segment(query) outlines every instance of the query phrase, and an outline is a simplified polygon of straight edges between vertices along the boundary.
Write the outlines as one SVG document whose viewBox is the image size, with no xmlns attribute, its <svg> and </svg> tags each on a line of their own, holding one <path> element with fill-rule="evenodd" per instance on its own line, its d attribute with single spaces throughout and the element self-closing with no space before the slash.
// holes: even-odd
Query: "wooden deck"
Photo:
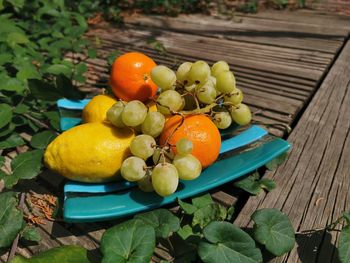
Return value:
<svg viewBox="0 0 350 263">
<path fill-rule="evenodd" d="M 274 135 L 287 138 L 293 145 L 288 161 L 275 172 L 269 172 L 265 176 L 276 179 L 278 187 L 270 193 L 248 198 L 246 194 L 233 188 L 232 182 L 210 192 L 213 198 L 226 206 L 234 205 L 238 202 L 243 207 L 235 221 L 239 226 L 250 226 L 249 215 L 259 207 L 276 207 L 289 215 L 296 230 L 302 230 L 321 227 L 332 221 L 343 211 L 349 208 L 349 196 L 348 191 L 350 180 L 346 175 L 350 175 L 350 138 L 349 134 L 350 118 L 349 112 L 350 104 L 350 43 L 346 44 L 350 30 L 350 17 L 325 15 L 309 12 L 284 12 L 264 12 L 253 15 L 235 16 L 234 21 L 198 15 L 180 16 L 175 18 L 135 16 L 127 18 L 122 28 L 106 25 L 92 28 L 87 36 L 99 44 L 99 59 L 89 60 L 89 86 L 107 86 L 108 70 L 105 60 L 108 53 L 115 50 L 122 52 L 134 50 L 143 52 L 154 58 L 156 62 L 173 67 L 182 62 L 203 59 L 211 63 L 217 60 L 226 60 L 231 66 L 237 78 L 238 85 L 244 92 L 246 101 L 255 112 L 254 121 L 263 123 Z M 115 222 L 84 224 L 68 224 L 58 221 L 48 222 L 38 228 L 44 240 L 39 245 L 21 246 L 17 253 L 27 256 L 63 244 L 79 244 L 91 250 L 94 257 L 99 258 L 99 242 L 105 228 L 112 226 Z M 308 239 L 298 235 L 298 246 L 289 254 L 273 261 L 280 262 L 336 262 L 334 246 L 338 236 L 320 232 Z M 58 196 L 62 194 L 62 178 L 46 171 L 35 181 L 26 182 L 26 187 L 31 188 L 40 193 L 52 193 Z M 156 263 L 163 259 L 172 260 L 165 248 L 158 247 L 153 259 Z M 150 43 L 163 43 L 166 54 L 160 54 Z M 6 262 L 7 254 L 3 253 L 0 257 L 0 262 Z M 288 125 L 294 130 L 289 136 L 287 132 Z"/>
</svg>

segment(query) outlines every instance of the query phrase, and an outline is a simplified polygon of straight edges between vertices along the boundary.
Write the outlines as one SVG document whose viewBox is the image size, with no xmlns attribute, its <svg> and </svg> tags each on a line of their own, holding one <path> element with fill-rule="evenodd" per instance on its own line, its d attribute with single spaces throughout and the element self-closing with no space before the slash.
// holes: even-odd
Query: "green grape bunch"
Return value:
<svg viewBox="0 0 350 263">
<path fill-rule="evenodd" d="M 210 66 L 204 61 L 200 60 L 193 62 L 184 62 L 175 71 L 163 65 L 159 65 L 153 68 L 151 72 L 152 81 L 160 88 L 160 94 L 153 100 L 157 107 L 157 111 L 151 111 L 142 101 L 134 100 L 129 102 L 119 101 L 108 110 L 107 117 L 110 123 L 119 128 L 132 128 L 138 134 L 131 143 L 130 150 L 132 156 L 124 160 L 121 169 L 121 175 L 126 181 L 135 182 L 143 192 L 154 192 L 163 197 L 173 194 L 177 189 L 180 180 L 193 180 L 199 177 L 202 171 L 201 162 L 192 154 L 193 144 L 189 139 L 183 138 L 176 142 L 176 154 L 172 151 L 173 145 L 159 145 L 157 141 L 164 128 L 166 119 L 174 115 L 179 115 L 183 118 L 187 115 L 204 114 L 209 116 L 218 129 L 228 129 L 232 124 L 247 125 L 251 122 L 252 115 L 248 106 L 243 103 L 243 92 L 236 87 L 236 79 L 227 62 L 219 61 Z"/>
</svg>

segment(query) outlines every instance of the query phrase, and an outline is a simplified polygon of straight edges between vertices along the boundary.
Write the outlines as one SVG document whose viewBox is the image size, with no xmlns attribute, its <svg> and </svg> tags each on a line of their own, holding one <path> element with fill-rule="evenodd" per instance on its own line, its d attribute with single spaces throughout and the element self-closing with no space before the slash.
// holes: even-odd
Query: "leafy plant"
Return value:
<svg viewBox="0 0 350 263">
<path fill-rule="evenodd" d="M 268 190 L 266 191 L 271 191 L 276 187 L 276 183 L 272 180 L 267 178 L 260 179 L 258 172 L 255 172 L 255 173 L 239 181 L 238 181 L 234 184 L 235 186 L 244 190 L 250 193 L 250 194 L 257 195 L 264 189 Z"/>
</svg>

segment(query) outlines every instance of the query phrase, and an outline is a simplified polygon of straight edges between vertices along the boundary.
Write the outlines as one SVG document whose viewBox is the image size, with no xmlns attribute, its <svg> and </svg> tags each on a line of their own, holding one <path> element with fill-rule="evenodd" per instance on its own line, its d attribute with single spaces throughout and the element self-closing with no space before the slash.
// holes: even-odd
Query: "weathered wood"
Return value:
<svg viewBox="0 0 350 263">
<path fill-rule="evenodd" d="M 293 146 L 289 157 L 285 164 L 278 168 L 276 172 L 270 172 L 266 176 L 276 180 L 278 187 L 270 193 L 250 198 L 234 223 L 243 226 L 251 226 L 250 215 L 257 209 L 268 207 L 274 207 L 280 209 L 289 216 L 295 229 L 301 231 L 323 227 L 330 223 L 340 216 L 342 211 L 350 210 L 349 201 L 350 197 L 348 193 L 350 165 L 349 161 L 350 151 L 350 117 L 348 113 L 350 109 L 350 49 L 350 43 L 347 43 L 343 50 L 294 130 L 288 140 Z M 334 243 L 329 242 L 337 240 L 337 235 L 322 232 L 308 239 L 300 235 L 297 239 L 298 245 L 289 255 L 274 260 L 274 262 L 321 262 L 334 262 Z"/>
</svg>

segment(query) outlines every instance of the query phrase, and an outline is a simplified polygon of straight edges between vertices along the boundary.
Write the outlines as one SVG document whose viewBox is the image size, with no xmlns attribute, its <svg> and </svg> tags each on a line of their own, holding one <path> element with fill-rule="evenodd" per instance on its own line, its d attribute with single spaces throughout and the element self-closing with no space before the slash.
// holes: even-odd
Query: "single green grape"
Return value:
<svg viewBox="0 0 350 263">
<path fill-rule="evenodd" d="M 176 81 L 176 76 L 174 72 L 169 68 L 165 66 L 161 65 L 154 67 L 151 71 L 151 78 L 154 83 L 163 90 L 168 90 L 173 88 Z"/>
<path fill-rule="evenodd" d="M 193 63 L 189 62 L 183 62 L 178 68 L 176 72 L 176 76 L 177 80 L 183 83 L 183 84 L 187 84 L 188 80 L 188 74 Z"/>
<path fill-rule="evenodd" d="M 242 125 L 246 125 L 250 123 L 252 118 L 252 115 L 250 110 L 248 106 L 242 103 L 240 104 L 239 104 L 230 108 L 231 116 L 232 118 L 237 124 Z"/>
<path fill-rule="evenodd" d="M 225 102 L 229 102 L 232 105 L 236 105 L 240 104 L 243 100 L 243 94 L 241 90 L 237 88 L 234 91 L 229 94 L 227 94 L 224 96 L 224 100 Z"/>
<path fill-rule="evenodd" d="M 207 81 L 204 85 L 196 89 L 196 95 L 199 101 L 205 104 L 210 104 L 214 102 L 216 98 L 217 94 L 216 89 L 215 89 L 213 84 L 211 81 Z"/>
<path fill-rule="evenodd" d="M 175 112 L 179 111 L 183 108 L 184 104 L 183 98 L 181 96 L 177 91 L 171 90 L 166 90 L 160 94 L 157 100 L 157 105 L 158 111 L 165 115 L 169 115 L 171 114 L 170 110 L 175 111 Z"/>
<path fill-rule="evenodd" d="M 208 64 L 204 61 L 196 61 L 191 67 L 191 68 L 188 74 L 189 83 L 191 84 L 194 83 L 198 84 L 202 84 L 206 82 L 210 75 L 210 68 Z"/>
<path fill-rule="evenodd" d="M 192 141 L 189 140 L 185 138 L 181 138 L 181 139 L 177 141 L 176 146 L 176 150 L 178 154 L 182 155 L 186 155 L 191 153 L 193 149 L 193 145 Z"/>
<path fill-rule="evenodd" d="M 186 155 L 176 155 L 174 159 L 173 163 L 176 168 L 178 172 L 179 178 L 183 180 L 191 180 L 195 179 L 201 174 L 202 168 L 200 161 L 194 156 L 192 154 L 188 154 Z"/>
<path fill-rule="evenodd" d="M 216 85 L 216 89 L 221 92 L 227 94 L 228 94 L 232 92 L 236 89 L 236 81 L 234 76 L 232 72 L 228 71 L 222 71 L 216 78 L 217 82 Z"/>
<path fill-rule="evenodd" d="M 108 120 L 115 126 L 119 128 L 123 128 L 126 127 L 122 119 L 122 113 L 124 109 L 124 103 L 121 101 L 119 101 L 113 105 L 107 112 L 106 115 Z"/>
<path fill-rule="evenodd" d="M 155 138 L 159 136 L 161 133 L 164 127 L 165 122 L 165 118 L 163 114 L 159 112 L 148 112 L 146 117 L 143 123 L 142 124 L 142 132 Z"/>
<path fill-rule="evenodd" d="M 152 172 L 148 169 L 145 176 L 141 179 L 142 180 L 137 181 L 138 187 L 144 192 L 153 192 L 154 190 L 152 183 L 152 175 L 151 177 Z"/>
<path fill-rule="evenodd" d="M 213 119 L 214 124 L 220 129 L 225 129 L 229 127 L 231 125 L 232 121 L 232 120 L 231 116 L 229 112 L 219 112 L 214 114 Z"/>
<path fill-rule="evenodd" d="M 178 172 L 176 168 L 173 164 L 167 163 L 160 163 L 155 166 L 152 172 L 152 183 L 153 187 L 157 194 L 164 197 L 173 194 L 176 190 L 178 186 L 179 179 Z"/>
<path fill-rule="evenodd" d="M 222 72 L 231 70 L 230 69 L 228 63 L 224 61 L 219 61 L 215 63 L 214 63 L 211 68 L 211 75 L 215 77 L 216 77 Z"/>
<path fill-rule="evenodd" d="M 141 124 L 145 120 L 147 113 L 148 109 L 142 102 L 137 100 L 132 100 L 134 101 L 131 101 L 126 104 L 122 113 L 122 119 L 124 124 L 130 127 L 135 127 Z"/>
<path fill-rule="evenodd" d="M 121 167 L 121 174 L 124 179 L 131 182 L 139 181 L 140 180 L 145 176 L 147 167 L 145 161 L 139 157 L 131 156 L 124 160 Z"/>
<path fill-rule="evenodd" d="M 135 137 L 132 141 L 130 145 L 130 150 L 132 154 L 136 156 L 145 160 L 152 156 L 153 155 L 156 148 L 156 143 L 155 139 L 151 136 L 149 135 L 143 134 Z"/>
</svg>

